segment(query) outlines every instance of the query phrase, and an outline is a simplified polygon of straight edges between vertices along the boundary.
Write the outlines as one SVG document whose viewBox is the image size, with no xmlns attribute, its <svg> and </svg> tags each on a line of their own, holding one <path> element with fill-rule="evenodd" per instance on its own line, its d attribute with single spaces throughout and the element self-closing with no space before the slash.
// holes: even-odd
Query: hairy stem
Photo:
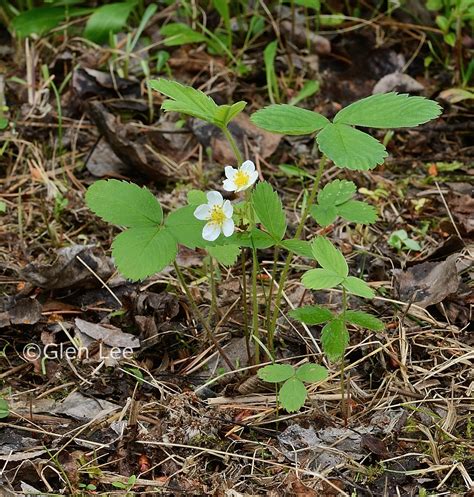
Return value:
<svg viewBox="0 0 474 497">
<path fill-rule="evenodd" d="M 285 284 L 293 255 L 293 252 L 290 251 L 287 256 L 283 270 L 279 280 L 277 293 L 275 297 L 275 302 L 271 322 L 268 331 L 268 337 L 269 343 L 273 341 L 274 334 L 280 306 L 281 299 L 283 294 Z M 311 207 L 313 204 L 319 190 L 319 186 L 327 159 L 326 156 L 323 155 L 320 161 L 317 173 L 306 205 L 297 228 L 295 235 L 296 239 L 300 238 Z"/>
<path fill-rule="evenodd" d="M 256 249 L 252 247 L 252 330 L 253 336 L 260 339 L 259 332 L 258 307 L 257 284 L 257 275 L 258 271 L 257 256 Z M 257 366 L 260 362 L 260 345 L 258 340 L 255 340 L 255 363 Z"/>
<path fill-rule="evenodd" d="M 230 360 L 220 345 L 217 341 L 208 323 L 205 319 L 198 307 L 195 301 L 185 280 L 184 276 L 179 267 L 177 263 L 174 260 L 173 264 L 179 281 L 188 299 L 194 314 L 195 314 L 206 332 L 210 340 L 215 346 L 222 358 L 226 363 L 232 372 L 235 367 Z"/>
<path fill-rule="evenodd" d="M 345 373 L 344 366 L 345 368 L 344 359 L 344 354 L 341 360 L 340 382 L 341 398 L 342 398 L 341 405 L 341 409 L 343 414 L 344 420 L 345 425 L 347 426 L 348 417 L 348 413 L 346 400 L 345 395 Z M 347 306 L 347 295 L 346 290 L 343 286 L 342 291 L 342 317 L 345 327 L 345 318 Z"/>
<path fill-rule="evenodd" d="M 232 135 L 227 127 L 222 127 L 224 128 L 221 128 L 224 135 L 232 149 L 233 152 L 235 156 L 239 167 L 243 162 L 243 158 L 241 153 Z"/>
</svg>

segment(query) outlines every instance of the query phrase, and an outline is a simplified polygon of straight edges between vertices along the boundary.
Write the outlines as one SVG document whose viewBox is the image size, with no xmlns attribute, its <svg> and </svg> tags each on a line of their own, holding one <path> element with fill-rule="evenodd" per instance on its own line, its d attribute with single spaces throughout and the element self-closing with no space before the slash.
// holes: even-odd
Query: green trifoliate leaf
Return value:
<svg viewBox="0 0 474 497">
<path fill-rule="evenodd" d="M 250 233 L 247 232 L 234 234 L 231 239 L 241 246 L 244 247 L 259 249 L 264 249 L 269 248 L 275 245 L 275 241 L 269 234 L 258 229 L 254 228 Z"/>
<path fill-rule="evenodd" d="M 89 18 L 87 22 L 83 33 L 85 38 L 96 43 L 103 43 L 108 41 L 110 32 L 115 33 L 119 32 L 126 26 L 128 18 L 135 6 L 135 2 L 119 2 L 106 5 L 102 5 L 95 9 L 93 13 Z"/>
<path fill-rule="evenodd" d="M 214 257 L 219 263 L 225 266 L 230 266 L 235 264 L 240 253 L 240 248 L 238 245 L 231 244 L 227 245 L 217 246 L 211 247 L 207 247 L 207 250 L 210 256 Z"/>
<path fill-rule="evenodd" d="M 253 207 L 261 223 L 272 237 L 279 241 L 283 239 L 287 226 L 285 214 L 280 197 L 278 195 L 273 189 L 269 183 L 265 182 L 260 182 L 255 188 L 252 194 L 251 199 Z"/>
<path fill-rule="evenodd" d="M 321 342 L 324 352 L 331 361 L 336 361 L 342 358 L 349 342 L 349 334 L 344 322 L 340 319 L 335 319 L 324 326 L 321 335 Z"/>
<path fill-rule="evenodd" d="M 389 128 L 412 127 L 425 123 L 439 116 L 442 111 L 441 107 L 434 101 L 418 96 L 410 96 L 406 94 L 399 94 L 392 92 L 390 93 L 373 95 L 358 101 L 352 104 L 338 112 L 334 119 L 334 123 L 339 123 L 376 128 Z"/>
<path fill-rule="evenodd" d="M 336 220 L 337 216 L 337 210 L 336 206 L 332 205 L 322 205 L 313 205 L 310 209 L 310 213 L 315 220 L 317 221 L 320 226 L 325 227 L 331 225 Z"/>
<path fill-rule="evenodd" d="M 362 328 L 368 329 L 374 331 L 382 331 L 384 328 L 384 324 L 381 320 L 374 316 L 368 313 L 361 311 L 351 311 L 346 311 L 344 316 L 346 321 L 352 324 L 354 324 Z"/>
<path fill-rule="evenodd" d="M 365 224 L 370 224 L 374 223 L 377 219 L 377 212 L 375 208 L 365 202 L 361 201 L 354 200 L 350 200 L 341 205 L 337 206 L 337 214 L 342 217 L 346 220 L 350 222 Z"/>
<path fill-rule="evenodd" d="M 162 109 L 166 111 L 175 111 L 196 117 L 212 123 L 216 112 L 218 108 L 217 104 L 209 97 L 201 91 L 188 86 L 185 86 L 177 82 L 164 79 L 162 79 L 148 81 L 151 88 L 160 92 L 170 98 L 163 102 Z"/>
<path fill-rule="evenodd" d="M 86 193 L 86 202 L 91 210 L 104 220 L 114 224 L 129 227 L 147 227 L 159 226 L 163 219 L 162 209 L 159 203 L 152 193 L 147 188 L 140 188 L 138 185 L 124 181 L 112 180 L 100 180 L 91 185 Z"/>
<path fill-rule="evenodd" d="M 373 298 L 375 295 L 374 291 L 361 279 L 353 276 L 349 276 L 341 283 L 347 291 L 352 294 L 367 298 Z"/>
<path fill-rule="evenodd" d="M 228 125 L 229 122 L 245 109 L 246 103 L 245 101 L 240 101 L 231 105 L 223 105 L 219 106 L 214 116 L 214 123 L 220 126 L 220 127 L 224 127 Z"/>
<path fill-rule="evenodd" d="M 315 258 L 322 268 L 339 276 L 345 278 L 348 274 L 348 266 L 343 254 L 326 238 L 321 236 L 317 236 L 312 243 L 312 250 Z"/>
<path fill-rule="evenodd" d="M 256 125 L 261 128 L 271 132 L 289 135 L 303 135 L 310 134 L 324 127 L 329 124 L 329 120 L 320 114 L 308 110 L 285 104 L 275 104 L 264 108 L 251 115 L 251 121 Z"/>
<path fill-rule="evenodd" d="M 332 288 L 343 282 L 345 278 L 325 269 L 318 268 L 316 269 L 312 269 L 304 273 L 302 279 L 302 283 L 306 288 L 315 290 L 324 289 L 328 289 Z"/>
<path fill-rule="evenodd" d="M 310 305 L 302 307 L 293 310 L 289 312 L 290 317 L 303 323 L 311 325 L 315 325 L 323 323 L 332 320 L 334 317 L 333 313 L 327 308 L 315 305 Z"/>
<path fill-rule="evenodd" d="M 319 382 L 325 380 L 328 376 L 328 372 L 326 368 L 320 365 L 310 363 L 306 363 L 299 367 L 296 372 L 296 378 L 304 382 L 309 383 Z"/>
<path fill-rule="evenodd" d="M 190 190 L 187 194 L 187 200 L 189 205 L 192 205 L 197 206 L 202 204 L 206 204 L 208 202 L 207 198 L 206 193 L 200 190 L 192 189 L 194 190 Z"/>
<path fill-rule="evenodd" d="M 374 138 L 363 132 L 341 123 L 329 124 L 317 135 L 317 140 L 320 150 L 332 160 L 336 166 L 356 170 L 365 170 L 372 169 L 383 162 L 388 155 L 384 146 Z"/>
<path fill-rule="evenodd" d="M 206 42 L 207 38 L 204 35 L 194 30 L 184 23 L 169 23 L 160 29 L 160 35 L 165 36 L 164 45 L 167 46 L 180 46 L 186 44 Z"/>
<path fill-rule="evenodd" d="M 165 229 L 153 227 L 133 227 L 123 232 L 117 236 L 112 245 L 112 255 L 119 271 L 128 279 L 135 281 L 143 279 L 160 271 L 172 262 L 176 256 L 177 252 L 177 243 L 171 234 Z"/>
<path fill-rule="evenodd" d="M 272 364 L 259 369 L 256 373 L 261 380 L 272 383 L 277 383 L 285 381 L 294 376 L 295 372 L 294 368 L 290 365 L 286 364 Z"/>
<path fill-rule="evenodd" d="M 307 391 L 305 386 L 302 381 L 301 381 L 295 377 L 289 379 L 284 383 L 279 392 L 279 400 L 284 409 L 289 412 L 293 412 L 297 411 L 304 405 L 307 395 Z"/>
<path fill-rule="evenodd" d="M 325 206 L 336 206 L 344 203 L 351 199 L 356 192 L 356 185 L 351 181 L 337 179 L 325 185 L 323 189 L 318 194 L 318 203 Z"/>
<path fill-rule="evenodd" d="M 195 249 L 197 247 L 202 248 L 209 245 L 214 245 L 214 244 L 204 240 L 202 237 L 202 231 L 206 221 L 199 220 L 193 215 L 196 208 L 195 204 L 183 207 L 182 207 L 170 213 L 167 217 L 164 223 L 168 230 L 179 244 L 183 245 L 191 249 Z"/>
<path fill-rule="evenodd" d="M 286 240 L 282 240 L 280 244 L 282 246 L 289 251 L 293 252 L 298 255 L 304 257 L 312 259 L 314 258 L 311 247 L 311 244 L 307 241 L 295 239 L 290 239 Z"/>
</svg>

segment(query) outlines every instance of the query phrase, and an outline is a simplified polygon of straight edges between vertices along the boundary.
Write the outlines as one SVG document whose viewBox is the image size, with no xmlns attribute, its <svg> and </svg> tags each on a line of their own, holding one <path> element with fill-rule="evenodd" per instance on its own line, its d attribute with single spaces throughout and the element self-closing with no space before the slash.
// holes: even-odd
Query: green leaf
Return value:
<svg viewBox="0 0 474 497">
<path fill-rule="evenodd" d="M 311 248 L 311 244 L 309 242 L 297 239 L 289 239 L 283 240 L 279 244 L 289 251 L 293 252 L 299 256 L 314 259 L 313 253 Z"/>
<path fill-rule="evenodd" d="M 128 18 L 135 6 L 136 2 L 129 1 L 127 2 L 120 2 L 103 5 L 95 9 L 94 12 L 87 21 L 83 34 L 85 38 L 99 44 L 104 43 L 108 41 L 110 32 L 115 33 L 119 32 L 126 26 Z"/>
<path fill-rule="evenodd" d="M 421 249 L 421 248 L 420 244 L 416 241 L 410 238 L 408 238 L 403 241 L 403 242 L 405 246 L 406 247 L 411 250 L 420 251 Z"/>
<path fill-rule="evenodd" d="M 374 316 L 368 313 L 361 311 L 355 311 L 351 310 L 345 312 L 344 316 L 346 321 L 356 325 L 362 328 L 368 329 L 374 331 L 382 331 L 384 328 L 384 324 L 381 320 Z"/>
<path fill-rule="evenodd" d="M 333 313 L 327 308 L 315 305 L 310 305 L 302 307 L 293 310 L 289 312 L 290 317 L 303 323 L 310 325 L 315 325 L 323 323 L 332 320 L 334 317 Z"/>
<path fill-rule="evenodd" d="M 164 46 L 178 46 L 195 43 L 201 43 L 207 41 L 207 37 L 183 23 L 169 23 L 159 30 L 160 34 L 166 37 L 164 41 Z"/>
<path fill-rule="evenodd" d="M 147 227 L 159 226 L 162 222 L 163 218 L 163 214 L 161 206 L 158 201 L 150 191 L 146 187 L 140 188 L 137 184 L 111 179 L 113 180 L 101 180 L 97 181 L 89 187 L 86 193 L 86 202 L 89 208 L 100 217 L 106 221 L 114 224 L 129 227 Z"/>
<path fill-rule="evenodd" d="M 294 376 L 295 372 L 294 368 L 290 365 L 286 364 L 272 364 L 259 369 L 257 372 L 257 375 L 261 380 L 272 383 L 277 383 L 282 382 Z"/>
<path fill-rule="evenodd" d="M 310 211 L 311 216 L 317 221 L 319 225 L 323 227 L 327 227 L 335 221 L 337 217 L 337 211 L 336 206 L 323 204 L 325 205 L 315 205 L 311 206 Z"/>
<path fill-rule="evenodd" d="M 329 359 L 334 362 L 342 358 L 349 342 L 349 334 L 344 322 L 340 319 L 335 319 L 324 326 L 321 335 L 321 342 L 323 350 Z"/>
<path fill-rule="evenodd" d="M 274 40 L 267 45 L 264 50 L 263 55 L 264 62 L 266 75 L 267 87 L 269 98 L 272 103 L 275 103 L 275 96 L 277 101 L 279 101 L 279 92 L 278 83 L 275 71 L 274 63 L 277 51 L 278 45 L 278 40 Z"/>
<path fill-rule="evenodd" d="M 315 290 L 324 289 L 329 289 L 334 287 L 341 283 L 345 278 L 325 269 L 318 268 L 316 269 L 312 269 L 304 273 L 302 279 L 302 284 L 307 288 Z"/>
<path fill-rule="evenodd" d="M 322 268 L 339 276 L 345 278 L 348 274 L 348 266 L 343 254 L 326 238 L 321 236 L 317 236 L 312 243 L 312 250 L 315 258 Z"/>
<path fill-rule="evenodd" d="M 303 135 L 310 134 L 324 127 L 329 124 L 329 120 L 320 114 L 308 110 L 285 104 L 275 104 L 264 108 L 251 115 L 251 121 L 256 125 L 261 128 L 271 132 L 289 135 Z"/>
<path fill-rule="evenodd" d="M 358 101 L 352 104 L 338 112 L 334 119 L 334 123 L 339 123 L 376 128 L 390 128 L 413 127 L 427 122 L 439 116 L 443 109 L 434 101 L 418 96 L 410 96 L 406 94 L 399 94 L 392 92 L 391 93 L 379 94 L 373 95 Z"/>
<path fill-rule="evenodd" d="M 7 209 L 7 204 L 5 202 L 1 201 L 0 202 L 0 214 L 2 214 L 6 213 Z"/>
<path fill-rule="evenodd" d="M 344 203 L 351 199 L 356 192 L 356 185 L 351 181 L 337 179 L 325 185 L 323 189 L 318 194 L 318 203 L 326 206 L 336 206 Z"/>
<path fill-rule="evenodd" d="M 237 242 L 240 246 L 258 249 L 266 249 L 271 247 L 275 245 L 275 241 L 269 234 L 258 229 L 255 228 L 249 233 L 246 232 L 234 234 L 229 240 Z"/>
<path fill-rule="evenodd" d="M 356 170 L 364 170 L 373 169 L 376 165 L 381 164 L 388 155 L 383 145 L 374 138 L 363 132 L 341 123 L 329 124 L 317 135 L 317 140 L 320 150 L 332 160 L 336 166 Z"/>
<path fill-rule="evenodd" d="M 225 266 L 231 266 L 236 262 L 241 250 L 239 246 L 232 244 L 227 245 L 217 246 L 211 247 L 207 247 L 207 250 L 210 256 L 214 257 L 219 263 Z"/>
<path fill-rule="evenodd" d="M 284 409 L 289 412 L 293 412 L 297 411 L 304 405 L 307 395 L 307 391 L 305 386 L 302 381 L 301 381 L 295 377 L 289 379 L 284 383 L 279 392 L 279 400 Z"/>
<path fill-rule="evenodd" d="M 352 294 L 367 298 L 373 298 L 375 295 L 374 291 L 362 280 L 360 278 L 349 276 L 341 283 L 347 291 Z"/>
<path fill-rule="evenodd" d="M 162 107 L 163 111 L 175 111 L 196 117 L 212 123 L 218 107 L 216 103 L 209 97 L 201 91 L 181 84 L 177 82 L 167 80 L 162 78 L 157 80 L 151 80 L 148 85 L 153 89 L 160 92 L 170 98 L 163 102 Z"/>
<path fill-rule="evenodd" d="M 7 118 L 3 117 L 0 116 L 0 130 L 3 130 L 7 128 L 9 122 Z"/>
<path fill-rule="evenodd" d="M 3 399 L 0 399 L 0 419 L 8 417 L 10 412 L 9 409 L 9 407 L 7 401 Z"/>
<path fill-rule="evenodd" d="M 348 221 L 357 223 L 366 224 L 370 224 L 374 223 L 377 219 L 377 213 L 376 209 L 372 206 L 362 201 L 350 200 L 345 203 L 337 207 L 337 213 L 342 217 Z"/>
<path fill-rule="evenodd" d="M 311 383 L 320 382 L 328 378 L 328 372 L 326 368 L 320 365 L 310 363 L 306 363 L 299 367 L 296 371 L 296 378 L 304 382 Z"/>
<path fill-rule="evenodd" d="M 240 101 L 230 105 L 223 105 L 219 106 L 214 116 L 214 122 L 222 127 L 226 127 L 236 116 L 242 112 L 247 104 L 245 101 Z"/>
<path fill-rule="evenodd" d="M 289 102 L 290 105 L 296 105 L 303 100 L 311 96 L 320 90 L 320 85 L 319 81 L 313 80 L 308 80 L 303 87 Z"/>
<path fill-rule="evenodd" d="M 175 259 L 177 252 L 177 243 L 171 234 L 166 230 L 154 227 L 133 227 L 123 232 L 117 236 L 112 245 L 112 253 L 116 265 L 121 274 L 127 278 L 134 281 L 140 280 L 152 275 L 160 271 L 168 265 Z"/>
<path fill-rule="evenodd" d="M 200 190 L 192 189 L 194 190 L 190 190 L 187 194 L 187 200 L 189 205 L 197 206 L 202 204 L 206 204 L 208 202 L 207 198 L 206 193 Z"/>
<path fill-rule="evenodd" d="M 214 245 L 202 238 L 202 232 L 205 222 L 194 217 L 195 205 L 189 205 L 178 209 L 170 213 L 165 220 L 165 225 L 178 243 L 194 250 L 197 247 L 202 248 L 209 245 Z"/>
<path fill-rule="evenodd" d="M 252 194 L 251 199 L 253 207 L 260 221 L 267 231 L 277 240 L 282 240 L 286 231 L 286 218 L 280 197 L 278 195 L 273 189 L 269 183 L 265 182 L 260 182 L 255 188 Z"/>
<path fill-rule="evenodd" d="M 313 176 L 302 169 L 296 166 L 287 164 L 280 164 L 278 167 L 282 172 L 289 176 L 294 176 L 303 178 L 306 177 L 311 177 Z"/>
<path fill-rule="evenodd" d="M 64 7 L 35 7 L 37 8 L 27 9 L 11 20 L 11 26 L 19 37 L 23 38 L 34 34 L 41 35 L 46 33 L 60 24 L 65 19 L 65 11 Z"/>
</svg>

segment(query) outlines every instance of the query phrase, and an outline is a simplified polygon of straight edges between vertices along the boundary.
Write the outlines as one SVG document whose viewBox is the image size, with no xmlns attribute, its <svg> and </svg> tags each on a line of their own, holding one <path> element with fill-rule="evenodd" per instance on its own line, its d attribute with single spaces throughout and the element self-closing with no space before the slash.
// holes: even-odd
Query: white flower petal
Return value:
<svg viewBox="0 0 474 497">
<path fill-rule="evenodd" d="M 238 171 L 234 168 L 230 166 L 226 166 L 225 169 L 225 177 L 232 180 L 237 172 Z"/>
<path fill-rule="evenodd" d="M 224 200 L 222 196 L 219 192 L 215 191 L 211 191 L 207 193 L 207 197 L 209 204 L 210 208 L 214 205 L 222 205 Z"/>
<path fill-rule="evenodd" d="M 203 239 L 208 241 L 212 241 L 216 240 L 219 236 L 221 231 L 220 226 L 215 223 L 210 222 L 205 225 L 203 229 L 202 234 Z"/>
<path fill-rule="evenodd" d="M 234 221 L 231 219 L 226 219 L 223 224 L 222 229 L 224 236 L 229 237 L 233 234 L 234 230 Z"/>
<path fill-rule="evenodd" d="M 257 181 L 258 177 L 258 172 L 256 171 L 252 171 L 254 172 L 250 173 L 249 185 L 252 185 Z"/>
<path fill-rule="evenodd" d="M 231 192 L 236 190 L 236 186 L 233 180 L 229 179 L 225 179 L 227 180 L 224 180 L 223 185 L 224 190 Z"/>
<path fill-rule="evenodd" d="M 208 205 L 206 204 L 202 204 L 195 209 L 194 214 L 195 217 L 200 220 L 205 220 L 209 219 L 210 215 L 210 209 Z"/>
<path fill-rule="evenodd" d="M 230 201 L 228 200 L 226 200 L 223 205 L 223 207 L 222 209 L 224 213 L 227 218 L 231 218 L 233 214 L 233 207 Z"/>
<path fill-rule="evenodd" d="M 248 174 L 249 174 L 255 171 L 255 166 L 253 162 L 249 160 L 247 160 L 241 165 L 240 169 Z"/>
</svg>

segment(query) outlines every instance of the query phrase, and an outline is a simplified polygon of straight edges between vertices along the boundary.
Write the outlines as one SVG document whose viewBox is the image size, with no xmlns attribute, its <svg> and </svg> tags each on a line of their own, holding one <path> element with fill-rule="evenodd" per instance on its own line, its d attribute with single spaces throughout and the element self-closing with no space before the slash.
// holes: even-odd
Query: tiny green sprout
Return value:
<svg viewBox="0 0 474 497">
<path fill-rule="evenodd" d="M 137 478 L 135 475 L 131 475 L 133 476 L 130 476 L 126 484 L 120 481 L 116 481 L 112 482 L 112 486 L 119 489 L 124 490 L 129 490 L 135 485 Z"/>
<path fill-rule="evenodd" d="M 7 401 L 3 399 L 0 399 L 0 419 L 5 418 L 9 416 L 9 407 Z"/>
<path fill-rule="evenodd" d="M 304 404 L 308 394 L 306 387 L 304 383 L 312 383 L 321 382 L 327 379 L 328 375 L 327 369 L 322 366 L 311 363 L 305 363 L 296 370 L 293 366 L 286 364 L 274 364 L 266 366 L 258 370 L 257 374 L 260 379 L 266 382 L 273 383 L 283 383 L 279 389 L 278 399 L 284 409 L 290 412 L 297 412 Z"/>
<path fill-rule="evenodd" d="M 7 204 L 5 202 L 1 201 L 0 202 L 0 214 L 2 214 L 6 213 L 7 209 Z"/>
<path fill-rule="evenodd" d="M 410 238 L 405 230 L 401 229 L 396 231 L 392 233 L 388 241 L 389 245 L 398 250 L 409 250 L 420 251 L 421 247 L 418 242 Z"/>
<path fill-rule="evenodd" d="M 93 484 L 91 484 L 79 483 L 78 487 L 86 490 L 93 491 L 97 490 L 97 487 Z"/>
</svg>

